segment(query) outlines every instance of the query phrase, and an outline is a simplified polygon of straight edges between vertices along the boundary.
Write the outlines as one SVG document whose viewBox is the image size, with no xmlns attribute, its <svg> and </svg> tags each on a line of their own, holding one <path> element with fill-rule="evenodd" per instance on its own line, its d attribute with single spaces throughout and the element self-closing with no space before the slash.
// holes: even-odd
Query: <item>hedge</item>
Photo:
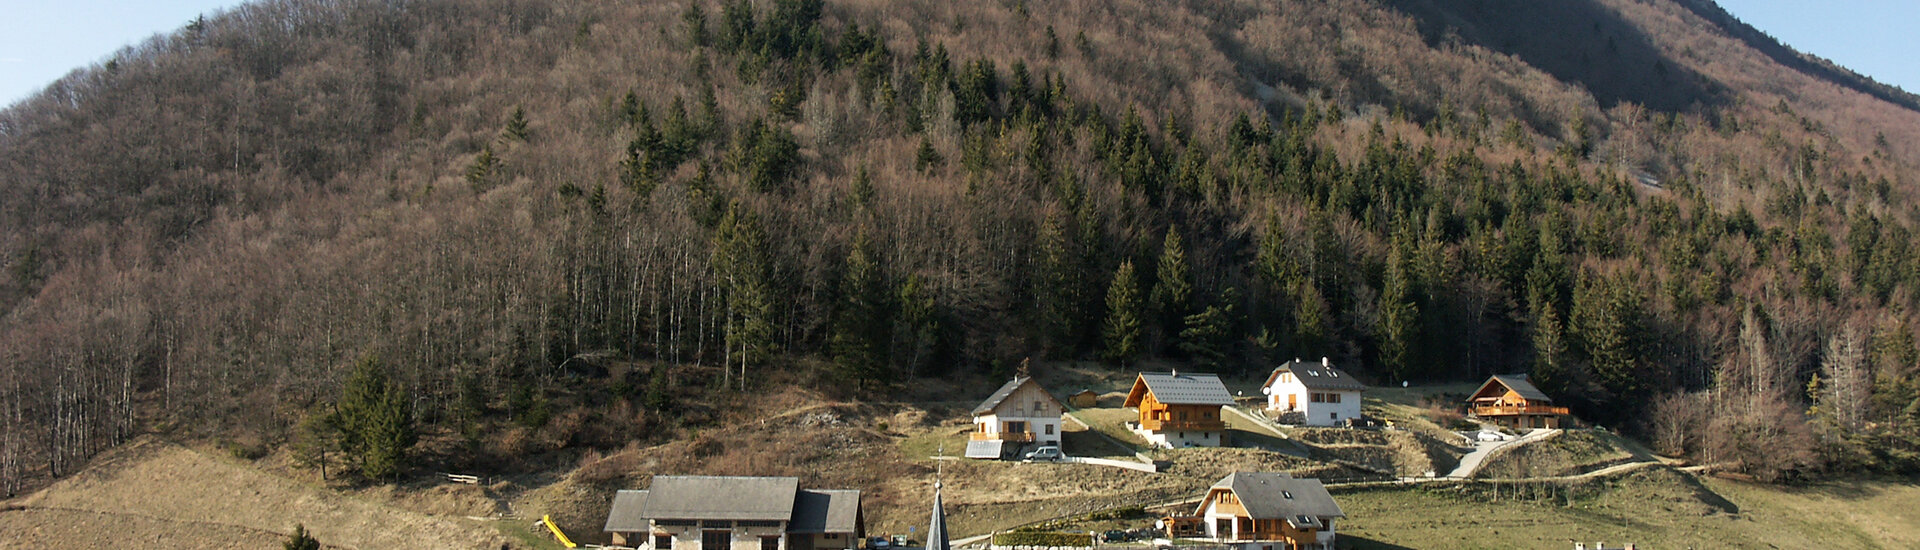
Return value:
<svg viewBox="0 0 1920 550">
<path fill-rule="evenodd" d="M 1093 546 L 1092 535 L 1087 533 L 1029 532 L 1008 532 L 995 534 L 992 539 L 992 543 L 997 546 L 1029 546 L 1052 547 L 1084 547 Z"/>
</svg>

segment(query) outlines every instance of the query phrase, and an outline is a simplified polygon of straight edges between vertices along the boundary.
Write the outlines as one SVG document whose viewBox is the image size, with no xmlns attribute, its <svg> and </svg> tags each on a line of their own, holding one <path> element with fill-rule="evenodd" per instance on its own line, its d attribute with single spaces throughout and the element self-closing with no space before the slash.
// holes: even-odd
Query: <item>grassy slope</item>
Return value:
<svg viewBox="0 0 1920 550">
<path fill-rule="evenodd" d="M 155 439 L 142 439 L 97 459 L 90 469 L 13 503 L 28 510 L 0 514 L 0 526 L 10 527 L 0 546 L 16 542 L 33 548 L 35 541 L 55 541 L 70 547 L 105 547 L 124 542 L 125 535 L 181 547 L 257 546 L 256 542 L 280 539 L 300 522 L 324 542 L 355 548 L 435 547 L 440 548 L 499 548 L 508 541 L 479 522 L 407 511 L 266 473 L 257 468 Z"/>
<path fill-rule="evenodd" d="M 1402 489 L 1349 492 L 1335 495 L 1349 518 L 1341 527 L 1344 548 L 1563 548 L 1569 538 L 1586 542 L 1633 543 L 1649 548 L 1912 548 L 1920 539 L 1920 487 L 1876 481 L 1836 482 L 1796 490 L 1709 479 L 1703 482 L 1664 469 L 1562 491 L 1559 504 L 1504 494 L 1497 498 L 1483 490 L 1468 494 L 1451 489 Z"/>
</svg>

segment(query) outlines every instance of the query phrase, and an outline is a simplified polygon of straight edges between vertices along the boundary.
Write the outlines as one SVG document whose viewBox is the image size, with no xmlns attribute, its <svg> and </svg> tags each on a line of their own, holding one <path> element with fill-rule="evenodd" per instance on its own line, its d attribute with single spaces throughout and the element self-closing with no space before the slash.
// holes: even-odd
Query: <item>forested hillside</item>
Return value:
<svg viewBox="0 0 1920 550">
<path fill-rule="evenodd" d="M 549 393 L 581 384 L 606 384 L 612 400 L 577 403 L 611 433 L 641 433 L 677 421 L 664 389 L 720 395 L 793 382 L 876 399 L 914 378 L 1003 372 L 1023 360 L 1105 360 L 1118 368 L 1151 359 L 1231 374 L 1263 372 L 1281 358 L 1329 356 L 1378 385 L 1525 371 L 1584 418 L 1637 432 L 1661 448 L 1775 477 L 1818 468 L 1914 471 L 1920 412 L 1914 309 L 1920 276 L 1914 241 L 1920 117 L 1908 95 L 1786 65 L 1675 0 L 1451 3 L 1413 0 L 914 2 L 788 0 L 606 3 L 509 0 L 266 0 L 203 18 L 76 73 L 0 114 L 0 362 L 0 478 L 10 494 L 146 429 L 278 445 L 333 401 L 356 364 L 386 368 L 424 427 L 480 441 L 495 425 L 546 423 Z M 586 356 L 665 364 L 649 379 L 582 382 L 570 376 Z"/>
</svg>

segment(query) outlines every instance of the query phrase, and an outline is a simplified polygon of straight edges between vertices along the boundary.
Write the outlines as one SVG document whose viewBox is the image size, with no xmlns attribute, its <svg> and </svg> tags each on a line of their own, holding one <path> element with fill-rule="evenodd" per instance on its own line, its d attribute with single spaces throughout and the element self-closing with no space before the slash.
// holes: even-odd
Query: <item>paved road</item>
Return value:
<svg viewBox="0 0 1920 550">
<path fill-rule="evenodd" d="M 1470 478 L 1483 464 L 1485 459 L 1498 449 L 1512 445 L 1518 445 L 1546 438 L 1559 433 L 1559 429 L 1537 429 L 1524 436 L 1515 439 L 1493 442 L 1475 442 L 1475 450 L 1462 457 L 1457 468 L 1443 477 L 1454 479 L 1461 479 Z"/>
</svg>

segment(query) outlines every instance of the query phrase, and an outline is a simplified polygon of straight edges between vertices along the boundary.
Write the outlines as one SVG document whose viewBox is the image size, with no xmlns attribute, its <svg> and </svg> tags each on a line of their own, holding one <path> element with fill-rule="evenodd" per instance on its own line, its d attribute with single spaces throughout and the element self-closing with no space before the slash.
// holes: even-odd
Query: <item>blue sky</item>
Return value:
<svg viewBox="0 0 1920 550">
<path fill-rule="evenodd" d="M 0 0 L 0 83 L 0 105 L 11 105 L 77 68 L 98 62 L 121 48 L 156 34 L 175 30 L 196 16 L 240 3 L 236 0 Z M 1720 4 L 1745 21 L 1800 50 L 1832 59 L 1846 67 L 1913 92 L 1920 92 L 1920 63 L 1912 62 L 1910 54 L 1920 48 L 1920 0 L 1719 0 Z"/>
</svg>

